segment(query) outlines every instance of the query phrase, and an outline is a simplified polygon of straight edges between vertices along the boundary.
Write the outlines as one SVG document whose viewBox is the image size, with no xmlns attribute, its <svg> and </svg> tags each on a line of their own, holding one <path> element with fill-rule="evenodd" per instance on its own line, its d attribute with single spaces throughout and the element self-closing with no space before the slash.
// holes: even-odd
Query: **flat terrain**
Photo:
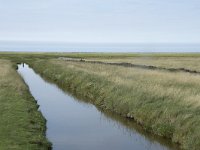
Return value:
<svg viewBox="0 0 200 150">
<path fill-rule="evenodd" d="M 143 68 L 139 68 L 108 65 L 106 64 L 98 64 L 81 61 L 68 61 L 57 59 L 50 59 L 48 60 L 39 60 L 31 63 L 32 67 L 38 72 L 51 81 L 55 82 L 63 88 L 69 90 L 76 95 L 83 97 L 93 103 L 105 109 L 113 111 L 126 117 L 133 118 L 140 124 L 142 125 L 144 129 L 155 134 L 169 138 L 174 142 L 179 144 L 184 149 L 198 149 L 200 146 L 200 101 L 199 102 L 200 94 L 200 75 L 182 72 L 171 72 L 163 70 L 151 70 Z M 110 60 L 102 60 L 105 61 L 112 61 Z"/>
<path fill-rule="evenodd" d="M 0 58 L 11 60 L 14 64 L 18 62 L 27 62 L 37 72 L 50 81 L 55 83 L 65 90 L 69 91 L 73 94 L 98 106 L 105 110 L 112 111 L 126 117 L 131 118 L 139 124 L 148 132 L 171 139 L 175 143 L 179 144 L 182 149 L 192 150 L 198 150 L 200 146 L 200 74 L 200 54 L 120 54 L 70 53 L 19 53 L 15 54 L 9 53 L 1 53 Z M 111 65 L 106 63 L 126 63 L 133 64 L 133 66 Z M 10 74 L 10 78 L 16 78 L 17 74 L 13 73 Z M 3 86 L 0 90 L 8 91 L 7 86 Z M 4 75 L 4 81 L 9 79 L 9 75 Z M 10 98 L 17 99 L 7 95 L 2 99 Z M 74 60 L 69 60 L 69 58 L 77 58 Z M 190 70 L 193 72 L 188 72 L 184 70 Z M 16 91 L 12 91 L 11 93 L 16 93 Z M 170 69 L 176 70 L 171 72 Z M 20 87 L 19 91 L 23 91 Z M 21 96 L 28 94 L 25 92 L 27 94 L 21 94 Z M 7 121 L 4 121 L 6 126 Z M 18 85 L 17 83 L 12 86 Z M 19 88 L 13 88 L 16 90 Z"/>
<path fill-rule="evenodd" d="M 200 70 L 200 57 L 128 57 L 124 58 L 113 58 L 109 59 L 103 58 L 90 58 L 85 60 L 92 61 L 99 61 L 113 63 L 129 63 L 139 65 L 153 66 L 157 67 L 168 68 L 172 68 L 177 69 L 182 68 L 191 70 L 195 71 L 194 70 L 199 72 Z"/>
<path fill-rule="evenodd" d="M 47 149 L 50 145 L 47 140 L 45 136 L 45 121 L 41 113 L 37 109 L 38 107 L 35 101 L 29 93 L 27 86 L 25 85 L 23 81 L 17 73 L 13 65 L 10 61 L 6 60 L 0 60 L 0 116 L 1 120 L 0 127 L 0 149 L 4 150 L 11 149 L 25 150 L 32 149 Z"/>
</svg>

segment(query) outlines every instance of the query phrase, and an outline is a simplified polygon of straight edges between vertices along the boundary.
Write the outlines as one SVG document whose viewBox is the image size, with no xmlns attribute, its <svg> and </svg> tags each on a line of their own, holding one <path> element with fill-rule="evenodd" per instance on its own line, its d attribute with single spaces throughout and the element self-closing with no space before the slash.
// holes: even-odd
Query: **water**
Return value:
<svg viewBox="0 0 200 150">
<path fill-rule="evenodd" d="M 177 149 L 164 140 L 159 139 L 142 132 L 141 128 L 135 124 L 132 120 L 121 117 L 110 112 L 103 112 L 97 108 L 93 105 L 77 99 L 59 89 L 57 86 L 44 80 L 37 74 L 27 65 L 22 65 L 18 65 L 18 73 L 22 76 L 26 83 L 29 87 L 30 91 L 33 96 L 38 102 L 40 106 L 39 109 L 47 120 L 47 131 L 46 133 L 48 138 L 53 144 L 53 150 L 65 150 L 67 149 L 72 150 L 132 150 L 172 150 Z"/>
<path fill-rule="evenodd" d="M 200 43 L 198 44 L 147 44 L 100 44 L 72 43 L 68 43 L 38 42 L 4 42 L 0 41 L 0 51 L 12 51 L 17 52 L 15 51 L 28 52 L 200 52 Z"/>
</svg>

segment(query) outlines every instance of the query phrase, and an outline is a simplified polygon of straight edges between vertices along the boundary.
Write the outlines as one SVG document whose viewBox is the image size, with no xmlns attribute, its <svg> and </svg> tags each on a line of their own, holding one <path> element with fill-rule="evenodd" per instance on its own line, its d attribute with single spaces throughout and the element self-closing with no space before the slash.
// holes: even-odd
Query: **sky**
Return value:
<svg viewBox="0 0 200 150">
<path fill-rule="evenodd" d="M 96 43 L 200 43 L 200 0 L 0 0 L 0 41 L 44 41 L 67 42 Z"/>
</svg>

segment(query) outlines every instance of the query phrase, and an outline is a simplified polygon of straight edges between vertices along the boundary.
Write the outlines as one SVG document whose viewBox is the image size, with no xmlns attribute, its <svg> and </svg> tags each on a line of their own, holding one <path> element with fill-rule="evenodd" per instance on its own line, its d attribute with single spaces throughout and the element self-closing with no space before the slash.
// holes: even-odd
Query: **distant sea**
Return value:
<svg viewBox="0 0 200 150">
<path fill-rule="evenodd" d="M 146 53 L 153 52 L 176 52 L 174 53 L 183 52 L 200 52 L 200 43 L 198 44 L 96 44 L 76 43 L 61 43 L 41 42 L 0 42 L 0 51 L 18 52 L 114 52 L 119 52 L 123 53 L 130 52 L 128 53 L 135 52 L 148 52 Z"/>
</svg>

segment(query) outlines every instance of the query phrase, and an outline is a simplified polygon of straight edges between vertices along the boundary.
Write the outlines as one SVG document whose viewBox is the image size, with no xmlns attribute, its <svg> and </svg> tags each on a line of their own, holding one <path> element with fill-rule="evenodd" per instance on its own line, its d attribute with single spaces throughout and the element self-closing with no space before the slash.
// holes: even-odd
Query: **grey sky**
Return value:
<svg viewBox="0 0 200 150">
<path fill-rule="evenodd" d="M 52 41 L 69 42 L 92 42 L 99 43 L 108 42 L 116 43 L 114 42 L 127 43 L 149 43 L 153 42 L 160 43 L 158 42 L 177 43 L 200 43 L 200 0 L 0 0 L 0 40 Z"/>
</svg>

